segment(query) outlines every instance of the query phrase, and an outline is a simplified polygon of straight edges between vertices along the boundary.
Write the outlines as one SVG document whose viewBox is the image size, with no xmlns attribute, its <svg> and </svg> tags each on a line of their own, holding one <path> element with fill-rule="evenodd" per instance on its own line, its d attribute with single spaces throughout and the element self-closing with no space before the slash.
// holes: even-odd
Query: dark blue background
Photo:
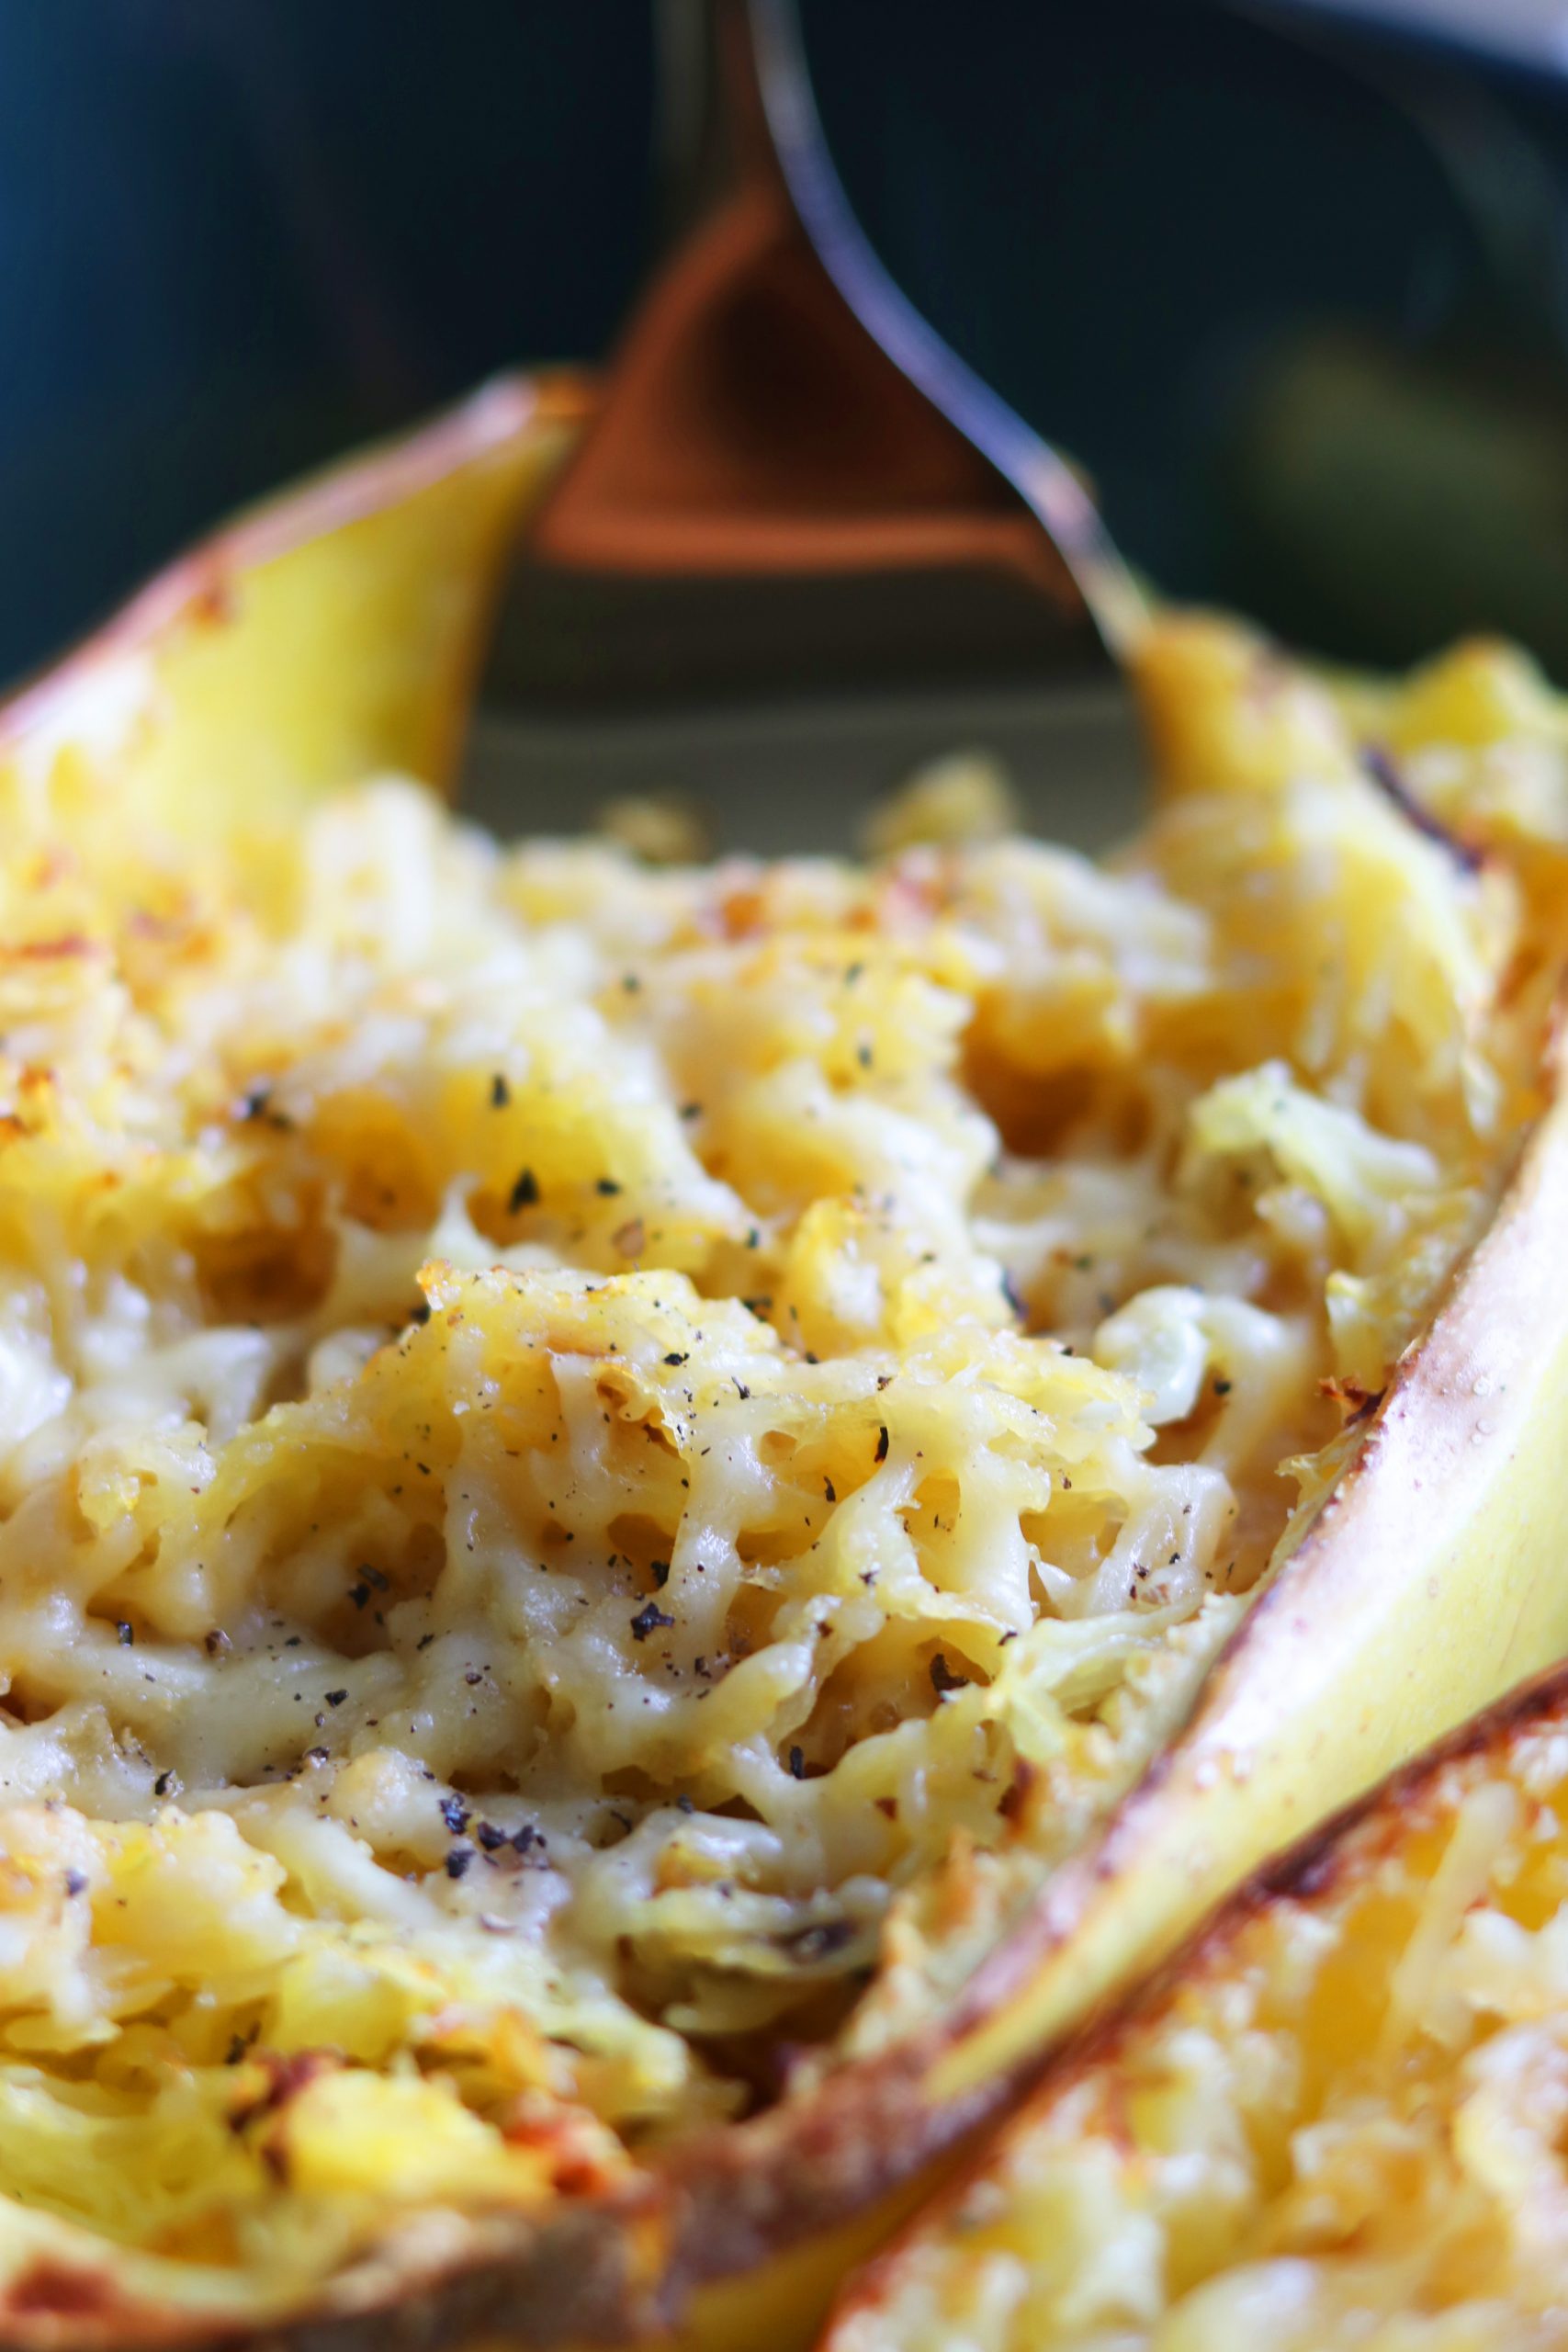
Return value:
<svg viewBox="0 0 1568 2352">
<path fill-rule="evenodd" d="M 209 518 L 315 459 L 434 405 L 513 357 L 602 353 L 639 280 L 649 235 L 651 37 L 640 0 L 0 0 L 0 674 L 37 660 Z"/>
<path fill-rule="evenodd" d="M 1516 628 L 1568 669 L 1568 385 L 1563 366 L 1566 114 L 1561 90 L 1461 59 L 1335 33 L 1325 48 L 1201 0 L 807 0 L 824 113 L 852 196 L 914 297 L 1033 419 L 1087 459 L 1130 549 L 1175 589 L 1236 599 L 1336 651 L 1399 657 L 1457 627 Z M 653 38 L 645 0 L 0 0 L 0 673 L 35 662 L 224 507 L 518 359 L 604 356 L 658 247 Z"/>
</svg>

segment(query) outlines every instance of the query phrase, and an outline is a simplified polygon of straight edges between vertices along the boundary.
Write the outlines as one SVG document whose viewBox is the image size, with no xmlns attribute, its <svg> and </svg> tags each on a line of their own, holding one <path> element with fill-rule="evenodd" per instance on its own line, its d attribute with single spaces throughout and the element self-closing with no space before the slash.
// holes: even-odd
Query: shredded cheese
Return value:
<svg viewBox="0 0 1568 2352">
<path fill-rule="evenodd" d="M 785 2097 L 930 2014 L 1154 1754 L 1280 1546 L 1301 1484 L 1420 1325 L 1531 1111 L 1532 1034 L 1507 986 L 1518 931 L 1509 880 L 1455 861 L 1355 775 L 1322 771 L 1258 794 L 1186 797 L 1111 867 L 1020 841 L 909 848 L 868 869 L 820 862 L 647 871 L 604 846 L 498 849 L 405 782 L 376 781 L 288 831 L 256 821 L 212 848 L 152 833 L 105 777 L 62 773 L 15 816 L 0 879 L 0 2269 L 101 2236 L 164 2295 L 214 2310 L 278 2308 L 425 2209 L 519 2208 L 612 2184 L 668 2136 L 738 2113 L 773 2073 Z"/>
</svg>

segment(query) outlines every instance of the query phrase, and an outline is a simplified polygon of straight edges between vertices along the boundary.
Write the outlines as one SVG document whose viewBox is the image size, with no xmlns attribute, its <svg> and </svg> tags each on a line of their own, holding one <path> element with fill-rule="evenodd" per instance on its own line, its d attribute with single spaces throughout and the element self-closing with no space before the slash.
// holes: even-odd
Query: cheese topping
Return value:
<svg viewBox="0 0 1568 2352">
<path fill-rule="evenodd" d="M 898 2253 L 883 2280 L 829 2332 L 832 2352 L 1556 2352 L 1568 2288 L 1568 1746 L 1561 1700 L 1554 1711 L 1372 1814 L 1316 1872 L 1320 1883 L 1223 1925 L 1170 1992 L 1146 2000 L 1104 2053 L 1075 2065 L 1003 2138 L 980 2177 Z"/>
<path fill-rule="evenodd" d="M 1021 841 L 907 848 L 865 871 L 826 862 L 649 872 L 603 848 L 498 849 L 395 780 L 208 847 L 152 835 L 106 779 L 68 773 L 10 826 L 0 876 L 0 2269 L 107 2237 L 147 2291 L 215 2310 L 279 2308 L 419 2212 L 518 2208 L 611 2185 L 668 2135 L 784 2095 L 929 2015 L 1158 1747 L 1264 1573 L 1326 1489 L 1346 1442 L 1483 1216 L 1532 1102 L 1535 1027 L 1517 987 L 1515 893 L 1413 826 L 1368 775 L 1301 770 L 1257 794 L 1185 797 L 1111 868 Z"/>
</svg>

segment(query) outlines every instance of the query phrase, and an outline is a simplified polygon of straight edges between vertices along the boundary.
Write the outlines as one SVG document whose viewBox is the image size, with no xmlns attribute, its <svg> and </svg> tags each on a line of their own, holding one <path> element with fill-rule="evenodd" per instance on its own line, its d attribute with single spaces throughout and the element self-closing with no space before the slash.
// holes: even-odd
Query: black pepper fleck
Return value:
<svg viewBox="0 0 1568 2352">
<path fill-rule="evenodd" d="M 807 1927 L 778 1939 L 779 1946 L 799 1962 L 807 1962 L 831 1955 L 843 1948 L 852 1938 L 853 1930 L 850 1921 L 839 1919 Z"/>
</svg>

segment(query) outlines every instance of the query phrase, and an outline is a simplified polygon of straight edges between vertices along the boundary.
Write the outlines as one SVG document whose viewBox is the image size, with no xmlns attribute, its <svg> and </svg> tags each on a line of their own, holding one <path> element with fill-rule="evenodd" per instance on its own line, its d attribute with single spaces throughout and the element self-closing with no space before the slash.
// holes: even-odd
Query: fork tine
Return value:
<svg viewBox="0 0 1568 2352">
<path fill-rule="evenodd" d="M 1151 619 L 1149 599 L 1122 556 L 1082 481 L 1062 454 L 1029 425 L 940 335 L 897 285 L 875 252 L 853 211 L 827 144 L 807 62 L 796 0 L 750 0 L 750 24 L 765 117 L 792 203 L 824 267 L 852 312 L 890 359 L 1018 491 L 1064 559 L 1107 650 L 1121 662 L 1128 660 Z"/>
</svg>

